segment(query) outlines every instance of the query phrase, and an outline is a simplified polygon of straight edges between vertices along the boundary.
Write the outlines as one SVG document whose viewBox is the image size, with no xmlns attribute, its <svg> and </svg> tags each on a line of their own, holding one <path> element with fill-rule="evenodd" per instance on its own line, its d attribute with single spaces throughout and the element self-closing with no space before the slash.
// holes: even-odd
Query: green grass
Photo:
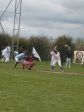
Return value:
<svg viewBox="0 0 84 112">
<path fill-rule="evenodd" d="M 21 65 L 18 65 L 16 69 L 13 68 L 14 62 L 10 62 L 12 63 L 0 63 L 0 112 L 84 112 L 84 70 L 81 65 L 77 65 L 73 64 L 71 69 L 64 69 L 64 73 L 71 72 L 75 72 L 80 74 L 78 75 L 61 74 L 56 74 L 52 72 L 48 72 L 36 71 L 39 70 L 50 70 L 49 62 L 45 62 L 37 63 L 33 70 L 30 71 L 24 70 L 23 71 Z M 56 71 L 60 71 L 59 67 L 57 66 L 55 70 Z"/>
</svg>

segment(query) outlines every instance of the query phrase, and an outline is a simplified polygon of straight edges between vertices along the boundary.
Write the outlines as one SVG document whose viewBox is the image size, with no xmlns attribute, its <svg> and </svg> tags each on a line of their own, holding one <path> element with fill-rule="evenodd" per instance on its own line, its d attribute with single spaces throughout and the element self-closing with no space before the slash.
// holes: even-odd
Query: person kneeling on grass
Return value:
<svg viewBox="0 0 84 112">
<path fill-rule="evenodd" d="M 34 58 L 32 54 L 30 54 L 26 56 L 24 60 L 22 65 L 24 70 L 25 69 L 31 70 L 34 65 L 36 64 Z"/>
</svg>

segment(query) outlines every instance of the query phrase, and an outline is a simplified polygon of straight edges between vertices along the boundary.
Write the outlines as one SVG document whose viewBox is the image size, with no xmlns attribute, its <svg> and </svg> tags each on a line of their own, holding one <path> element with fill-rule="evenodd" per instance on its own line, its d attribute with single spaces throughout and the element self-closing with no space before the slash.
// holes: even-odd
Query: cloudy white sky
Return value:
<svg viewBox="0 0 84 112">
<path fill-rule="evenodd" d="M 20 35 L 23 36 L 28 37 L 33 35 L 37 36 L 38 35 L 46 36 L 56 38 L 54 37 L 60 36 L 65 34 L 68 35 L 73 36 L 75 38 L 79 37 L 82 38 L 84 37 L 84 0 L 23 0 L 22 3 L 22 11 L 21 24 L 21 28 Z M 5 30 L 5 32 L 10 33 L 8 34 L 12 33 L 13 25 L 14 6 L 14 4 L 15 0 L 13 0 L 10 6 L 5 14 L 2 19 L 2 24 Z M 10 1 L 11 0 L 0 0 L 0 14 L 1 16 L 3 12 L 7 5 Z M 0 30 L 1 32 L 1 28 Z"/>
</svg>

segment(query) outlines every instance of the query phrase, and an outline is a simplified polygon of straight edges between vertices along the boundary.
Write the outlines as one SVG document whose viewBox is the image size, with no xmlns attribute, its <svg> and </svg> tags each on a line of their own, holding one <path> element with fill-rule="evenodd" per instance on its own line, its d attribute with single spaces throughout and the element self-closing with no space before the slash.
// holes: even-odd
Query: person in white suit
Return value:
<svg viewBox="0 0 84 112">
<path fill-rule="evenodd" d="M 56 64 L 57 63 L 60 67 L 60 68 L 63 72 L 62 68 L 60 56 L 60 53 L 56 50 L 58 49 L 55 49 L 50 52 L 51 57 L 51 61 L 50 66 L 51 64 L 51 68 L 53 71 Z"/>
<path fill-rule="evenodd" d="M 8 46 L 6 48 L 6 58 L 5 62 L 9 62 L 10 58 L 11 48 L 12 47 Z"/>
<path fill-rule="evenodd" d="M 6 48 L 1 51 L 2 55 L 1 63 L 2 62 L 9 62 L 10 58 L 11 47 L 9 46 L 6 47 Z"/>
<path fill-rule="evenodd" d="M 1 51 L 2 55 L 2 57 L 1 62 L 5 62 L 6 58 L 6 48 Z"/>
</svg>

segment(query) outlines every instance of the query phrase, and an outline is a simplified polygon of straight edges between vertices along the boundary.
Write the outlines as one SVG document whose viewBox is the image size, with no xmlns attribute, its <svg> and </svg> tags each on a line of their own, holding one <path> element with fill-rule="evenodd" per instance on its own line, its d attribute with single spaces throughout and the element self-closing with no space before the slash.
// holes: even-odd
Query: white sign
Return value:
<svg viewBox="0 0 84 112">
<path fill-rule="evenodd" d="M 74 62 L 76 63 L 83 64 L 84 60 L 84 51 L 74 51 Z"/>
</svg>

